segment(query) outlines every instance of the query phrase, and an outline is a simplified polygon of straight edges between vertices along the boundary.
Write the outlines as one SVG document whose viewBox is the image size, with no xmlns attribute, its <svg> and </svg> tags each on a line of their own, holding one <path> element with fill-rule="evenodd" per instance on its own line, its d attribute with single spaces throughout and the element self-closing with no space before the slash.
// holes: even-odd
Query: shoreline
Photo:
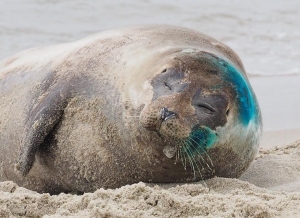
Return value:
<svg viewBox="0 0 300 218">
<path fill-rule="evenodd" d="M 297 96 L 300 91 L 300 75 L 293 75 L 289 76 L 263 77 L 255 77 L 249 78 L 250 83 L 257 97 L 260 107 L 262 115 L 263 121 L 263 132 L 269 132 L 286 131 L 290 132 L 290 130 L 300 129 L 300 114 L 299 110 L 300 106 L 300 101 Z M 300 140 L 300 133 L 299 138 Z"/>
<path fill-rule="evenodd" d="M 298 140 L 300 139 L 300 128 L 298 129 L 292 129 L 267 131 L 263 131 L 260 143 L 260 148 L 266 149 L 269 148 L 280 147 L 293 143 Z"/>
</svg>

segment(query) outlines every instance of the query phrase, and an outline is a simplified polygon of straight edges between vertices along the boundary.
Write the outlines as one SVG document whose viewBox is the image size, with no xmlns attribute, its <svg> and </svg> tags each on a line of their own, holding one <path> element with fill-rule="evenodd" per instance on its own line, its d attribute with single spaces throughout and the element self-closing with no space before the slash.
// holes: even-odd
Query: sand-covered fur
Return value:
<svg viewBox="0 0 300 218">
<path fill-rule="evenodd" d="M 93 191 L 99 188 L 114 188 L 138 182 L 193 182 L 217 176 L 235 178 L 240 176 L 248 167 L 258 151 L 261 128 L 260 109 L 239 57 L 228 47 L 210 37 L 189 29 L 169 26 L 143 26 L 120 29 L 104 32 L 72 43 L 28 50 L 15 55 L 1 62 L 0 69 L 0 181 L 12 180 L 21 186 L 41 192 L 59 193 L 64 192 L 82 192 Z"/>
</svg>

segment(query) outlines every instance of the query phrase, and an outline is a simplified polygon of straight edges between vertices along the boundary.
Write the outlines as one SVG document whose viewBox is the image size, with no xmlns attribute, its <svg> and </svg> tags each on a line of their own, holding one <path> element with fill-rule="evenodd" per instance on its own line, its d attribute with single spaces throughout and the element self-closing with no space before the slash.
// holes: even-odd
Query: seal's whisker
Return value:
<svg viewBox="0 0 300 218">
<path fill-rule="evenodd" d="M 202 153 L 205 153 L 208 158 L 210 162 L 212 167 L 214 166 L 212 161 L 210 157 L 205 148 L 202 147 L 200 143 L 195 140 L 191 138 L 189 138 L 189 140 L 193 140 L 198 146 L 199 144 L 200 149 L 204 152 Z M 194 138 L 204 141 L 203 140 L 197 137 Z M 206 144 L 205 142 L 204 144 Z"/>
<path fill-rule="evenodd" d="M 190 165 L 192 168 L 194 176 L 194 180 L 196 180 L 196 175 L 194 165 L 191 157 L 190 156 L 187 146 L 185 144 L 184 149 L 184 150 L 187 155 L 188 160 L 190 164 Z"/>
<path fill-rule="evenodd" d="M 207 162 L 203 157 L 200 151 L 198 151 L 194 145 L 193 145 L 191 141 L 187 141 L 188 145 L 192 147 L 194 151 L 195 150 L 197 153 L 199 157 L 200 155 L 201 160 L 204 162 L 211 172 L 212 170 L 212 169 Z M 200 161 L 199 159 L 199 162 L 202 167 L 203 169 L 204 167 Z"/>
<path fill-rule="evenodd" d="M 175 140 L 175 144 L 176 143 L 175 147 L 176 151 L 175 156 L 175 163 L 173 164 L 176 164 L 179 158 L 179 147 L 178 143 L 179 143 L 181 142 L 176 139 Z"/>
<path fill-rule="evenodd" d="M 202 175 L 201 171 L 198 166 L 196 161 L 198 160 L 195 159 L 191 159 L 194 160 L 195 164 L 195 165 L 197 168 L 199 174 L 201 178 L 201 182 L 203 182 L 204 186 L 207 187 L 207 185 Z M 203 167 L 201 163 L 198 161 L 202 167 Z"/>
<path fill-rule="evenodd" d="M 181 158 L 184 169 L 185 171 L 186 169 L 186 157 L 184 149 L 184 143 L 180 150 L 181 156 L 184 158 Z"/>
<path fill-rule="evenodd" d="M 204 139 L 200 138 L 197 136 L 193 136 L 193 138 L 194 138 L 200 141 L 201 142 L 196 142 L 197 144 L 202 143 L 200 144 L 205 144 L 206 146 L 206 141 Z"/>
<path fill-rule="evenodd" d="M 204 179 L 202 175 L 201 170 L 200 170 L 198 165 L 196 161 L 192 155 L 192 154 L 189 148 L 188 149 L 188 145 L 186 143 L 186 147 L 188 154 L 188 155 L 190 158 L 190 163 L 192 164 L 192 168 L 194 172 L 194 180 L 196 180 L 196 171 L 194 165 L 195 165 L 200 176 L 202 181 L 204 181 Z"/>
<path fill-rule="evenodd" d="M 186 171 L 187 167 L 187 153 L 186 155 L 185 150 L 181 150 L 184 151 L 182 153 L 184 156 L 184 168 Z"/>
<path fill-rule="evenodd" d="M 192 154 L 195 159 L 197 156 L 200 156 L 203 161 L 205 162 L 204 158 L 202 156 L 201 151 L 200 153 L 192 143 L 191 141 L 187 140 L 185 141 L 187 146 L 188 146 L 191 153 L 191 156 Z M 195 153 L 196 151 L 196 155 Z"/>
<path fill-rule="evenodd" d="M 204 169 L 205 169 L 203 165 L 200 160 L 197 159 L 195 155 L 193 158 L 193 159 L 198 171 L 200 175 L 202 180 L 203 180 L 203 179 L 200 168 L 199 167 L 197 163 L 199 163 L 203 170 Z M 191 154 L 190 148 L 189 151 Z"/>
<path fill-rule="evenodd" d="M 212 167 L 214 167 L 212 160 L 207 152 L 205 148 L 202 147 L 201 144 L 194 140 L 195 139 L 190 138 L 190 140 L 193 140 L 196 144 L 200 145 L 200 146 L 199 146 L 201 150 L 205 153 L 208 158 L 210 162 Z M 202 140 L 200 139 L 196 137 L 197 139 Z"/>
</svg>

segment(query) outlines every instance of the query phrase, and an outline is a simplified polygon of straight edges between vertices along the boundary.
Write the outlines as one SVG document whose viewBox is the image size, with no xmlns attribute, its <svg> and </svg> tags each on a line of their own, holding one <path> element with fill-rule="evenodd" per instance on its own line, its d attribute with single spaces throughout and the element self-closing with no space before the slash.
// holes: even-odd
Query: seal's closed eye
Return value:
<svg viewBox="0 0 300 218">
<path fill-rule="evenodd" d="M 196 106 L 201 109 L 202 109 L 206 112 L 209 113 L 213 113 L 217 111 L 212 107 L 212 106 L 207 103 L 198 103 Z"/>
<path fill-rule="evenodd" d="M 228 106 L 228 100 L 225 95 L 221 94 L 222 93 L 216 94 L 205 95 L 201 92 L 200 88 L 194 95 L 192 99 L 192 105 L 195 109 L 195 113 L 199 122 L 199 124 L 203 124 L 204 123 L 209 127 L 213 129 L 214 129 L 218 126 L 223 126 L 226 124 L 227 120 L 228 113 L 229 113 L 227 108 Z"/>
<path fill-rule="evenodd" d="M 153 100 L 156 100 L 158 97 L 166 95 L 171 95 L 175 93 L 179 93 L 183 92 L 188 85 L 189 84 L 185 82 L 181 82 L 184 77 L 184 73 L 175 69 L 176 68 L 167 68 L 169 69 L 165 69 L 159 74 L 151 81 L 151 85 L 153 86 L 154 93 Z"/>
</svg>

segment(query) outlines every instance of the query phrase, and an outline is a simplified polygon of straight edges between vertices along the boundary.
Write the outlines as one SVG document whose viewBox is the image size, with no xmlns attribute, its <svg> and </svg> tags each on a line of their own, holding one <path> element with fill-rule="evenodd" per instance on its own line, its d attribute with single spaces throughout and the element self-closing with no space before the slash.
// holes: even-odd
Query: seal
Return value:
<svg viewBox="0 0 300 218">
<path fill-rule="evenodd" d="M 72 43 L 28 50 L 15 55 L 0 63 L 0 157 L 1 161 L 0 176 L 1 181 L 12 180 L 22 186 L 40 192 L 58 193 L 63 192 L 89 192 L 101 188 L 114 188 L 141 181 L 154 183 L 185 182 L 201 181 L 215 176 L 224 177 L 238 177 L 246 170 L 258 151 L 261 128 L 261 116 L 257 100 L 248 80 L 243 66 L 239 58 L 230 48 L 210 37 L 189 29 L 170 26 L 142 26 L 106 31 Z"/>
</svg>

